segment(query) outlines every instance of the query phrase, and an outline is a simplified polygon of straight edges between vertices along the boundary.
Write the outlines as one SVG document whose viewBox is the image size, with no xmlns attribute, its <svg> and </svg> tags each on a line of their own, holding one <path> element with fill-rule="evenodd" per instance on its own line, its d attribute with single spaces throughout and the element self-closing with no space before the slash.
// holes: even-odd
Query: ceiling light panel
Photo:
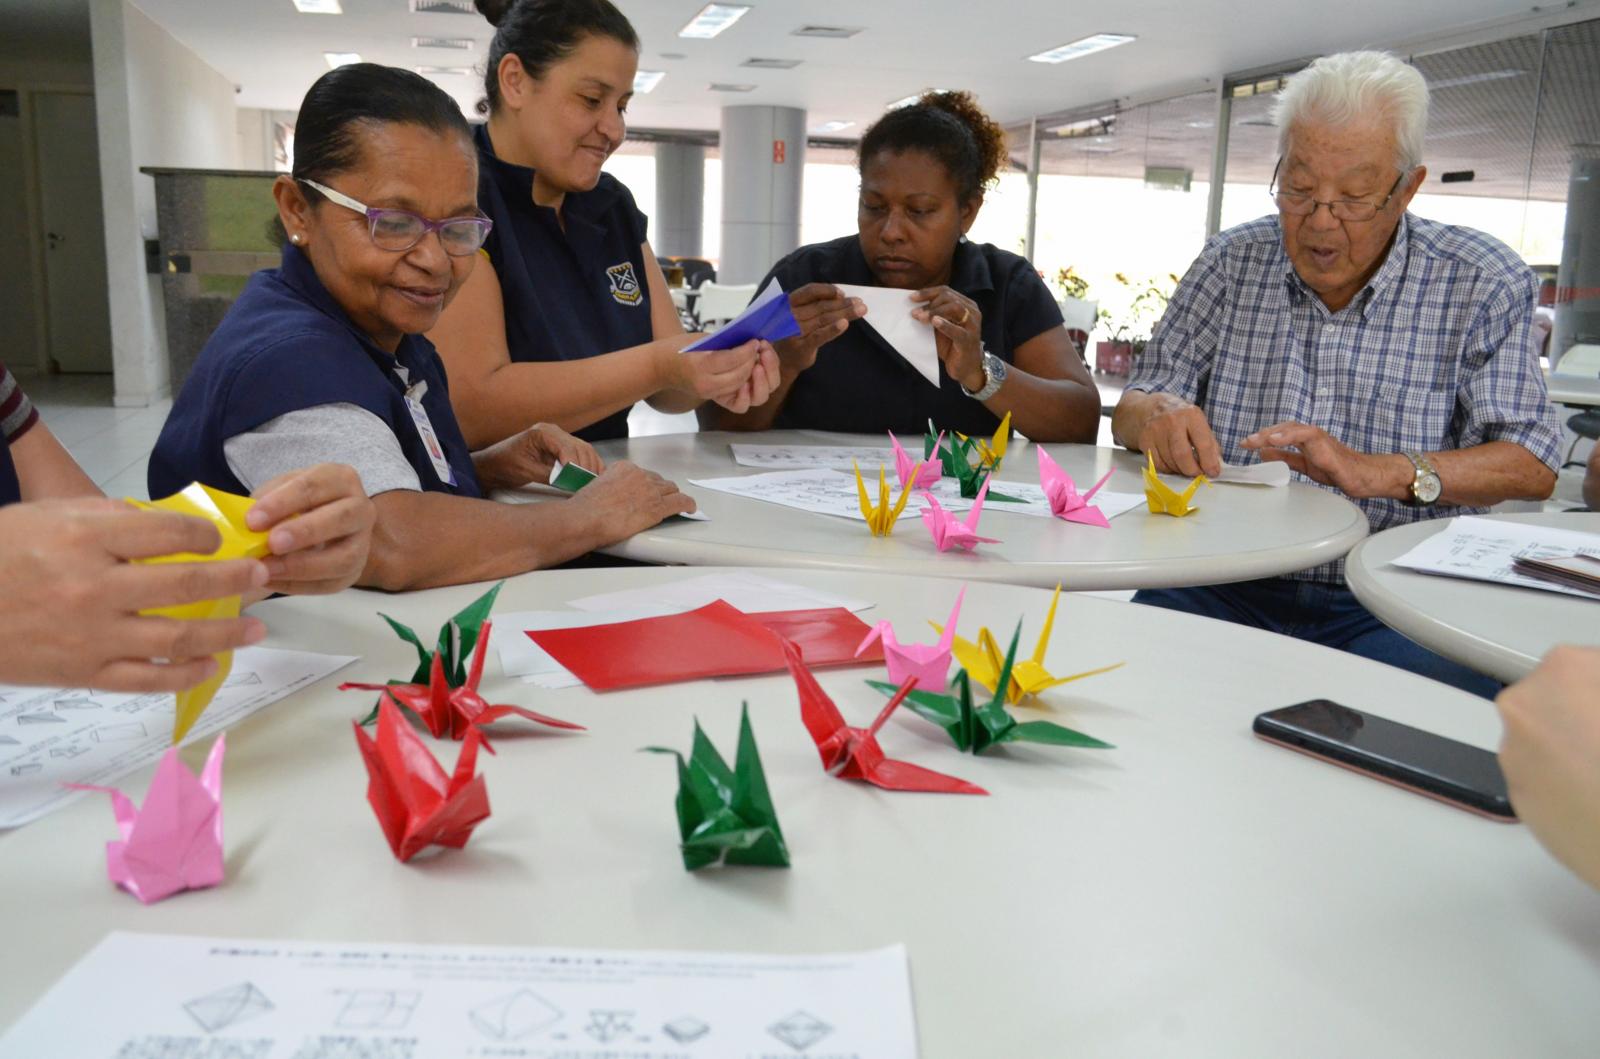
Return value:
<svg viewBox="0 0 1600 1059">
<path fill-rule="evenodd" d="M 769 69 L 792 69 L 801 64 L 801 60 L 789 59 L 757 58 L 751 58 L 744 61 L 741 66 L 750 68 Z"/>
<path fill-rule="evenodd" d="M 754 91 L 757 86 L 753 84 L 729 83 L 713 83 L 708 86 L 710 91 L 719 92 L 734 92 L 741 93 Z"/>
<path fill-rule="evenodd" d="M 309 14 L 343 14 L 340 0 L 293 0 L 294 6 L 299 12 Z"/>
<path fill-rule="evenodd" d="M 698 39 L 712 39 L 733 25 L 751 9 L 749 5 L 709 3 L 679 31 L 679 37 Z"/>
<path fill-rule="evenodd" d="M 791 31 L 791 35 L 806 37 L 833 39 L 846 39 L 854 36 L 862 32 L 862 27 L 846 27 L 811 25 L 806 25 Z"/>
<path fill-rule="evenodd" d="M 636 71 L 633 83 L 633 91 L 637 94 L 646 94 L 650 92 L 658 85 L 665 75 L 664 71 L 641 70 Z"/>
<path fill-rule="evenodd" d="M 470 38 L 432 37 L 422 37 L 412 36 L 411 41 L 413 47 L 426 48 L 469 51 L 474 49 L 476 43 Z"/>
<path fill-rule="evenodd" d="M 1083 38 L 1073 42 L 1029 56 L 1029 61 L 1050 64 L 1057 64 L 1132 42 L 1138 38 L 1132 35 L 1108 33 L 1102 33 Z"/>
<path fill-rule="evenodd" d="M 363 61 L 360 54 L 351 52 L 323 52 L 324 56 L 330 69 L 334 69 Z"/>
<path fill-rule="evenodd" d="M 844 120 L 831 120 L 813 127 L 810 131 L 816 134 L 828 134 L 838 132 L 854 126 L 856 122 Z"/>
<path fill-rule="evenodd" d="M 409 8 L 413 13 L 467 15 L 476 18 L 483 17 L 476 11 L 472 0 L 409 0 Z"/>
<path fill-rule="evenodd" d="M 413 68 L 416 73 L 426 76 L 473 76 L 477 72 L 471 67 L 431 66 L 417 66 Z"/>
<path fill-rule="evenodd" d="M 944 88 L 929 88 L 886 104 L 885 110 L 893 110 L 916 103 L 925 95 L 931 93 L 942 93 L 954 90 Z"/>
<path fill-rule="evenodd" d="M 1521 77 L 1527 72 L 1519 69 L 1504 69 L 1483 72 L 1428 82 L 1430 90 L 1438 90 Z"/>
</svg>

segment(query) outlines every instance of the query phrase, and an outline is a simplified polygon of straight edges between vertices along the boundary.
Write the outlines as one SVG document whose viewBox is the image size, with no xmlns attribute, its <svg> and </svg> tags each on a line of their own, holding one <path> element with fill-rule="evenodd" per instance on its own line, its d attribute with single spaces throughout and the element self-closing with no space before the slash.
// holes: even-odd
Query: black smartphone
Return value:
<svg viewBox="0 0 1600 1059">
<path fill-rule="evenodd" d="M 1335 703 L 1321 698 L 1266 712 L 1256 717 L 1252 728 L 1260 738 L 1318 757 L 1504 823 L 1517 820 L 1496 755 L 1489 751 Z"/>
</svg>

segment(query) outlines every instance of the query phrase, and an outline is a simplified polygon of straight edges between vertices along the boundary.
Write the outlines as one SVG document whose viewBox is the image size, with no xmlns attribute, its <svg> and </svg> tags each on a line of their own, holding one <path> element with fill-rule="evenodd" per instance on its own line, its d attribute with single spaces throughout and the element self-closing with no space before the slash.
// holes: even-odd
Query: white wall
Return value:
<svg viewBox="0 0 1600 1059">
<path fill-rule="evenodd" d="M 116 404 L 142 406 L 167 394 L 169 387 L 160 278 L 145 273 L 144 240 L 157 238 L 154 180 L 138 171 L 140 167 L 239 168 L 239 135 L 234 86 L 127 0 L 92 0 L 90 8 L 106 238 Z"/>
</svg>

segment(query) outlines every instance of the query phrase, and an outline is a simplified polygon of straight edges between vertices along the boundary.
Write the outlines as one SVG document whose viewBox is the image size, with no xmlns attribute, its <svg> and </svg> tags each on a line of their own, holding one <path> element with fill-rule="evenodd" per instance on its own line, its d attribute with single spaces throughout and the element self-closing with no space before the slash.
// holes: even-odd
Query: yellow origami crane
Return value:
<svg viewBox="0 0 1600 1059">
<path fill-rule="evenodd" d="M 898 498 L 891 508 L 885 468 L 880 464 L 879 502 L 876 506 L 871 503 L 858 465 L 853 461 L 858 489 L 861 510 L 873 535 L 879 537 L 887 537 L 904 509 L 912 491 L 912 483 L 916 482 L 924 461 L 918 461 L 907 478 Z"/>
<path fill-rule="evenodd" d="M 1006 703 L 1013 704 L 1062 684 L 1111 671 L 1122 666 L 1121 662 L 1062 677 L 1056 677 L 1043 666 L 1044 658 L 1052 631 L 1061 589 L 1058 583 L 1038 641 L 1030 658 L 1014 663 L 1006 691 Z M 953 653 L 971 679 L 994 691 L 1006 657 L 988 627 L 981 627 L 976 644 L 957 636 L 953 640 Z M 936 623 L 930 622 L 937 631 L 944 632 Z"/>
<path fill-rule="evenodd" d="M 981 465 L 988 465 L 991 471 L 998 472 L 1009 443 L 1011 413 L 1008 411 L 1001 421 L 997 430 L 990 441 L 974 438 Z M 968 440 L 966 436 L 957 433 L 956 437 L 963 441 Z"/>
<path fill-rule="evenodd" d="M 181 492 L 156 502 L 128 500 L 133 505 L 145 510 L 174 512 L 203 518 L 212 523 L 221 535 L 222 543 L 216 552 L 208 555 L 182 553 L 134 561 L 148 563 L 166 563 L 265 557 L 269 552 L 267 533 L 251 531 L 246 527 L 245 516 L 254 503 L 253 499 L 218 491 L 199 483 L 193 483 Z M 216 655 L 219 665 L 216 673 L 202 684 L 177 694 L 173 744 L 180 742 L 210 703 L 231 671 L 232 651 Z M 240 597 L 236 595 L 219 599 L 152 609 L 141 613 L 187 620 L 234 618 L 240 614 Z"/>
<path fill-rule="evenodd" d="M 1148 506 L 1150 513 L 1163 513 L 1178 517 L 1183 517 L 1198 510 L 1198 505 L 1190 506 L 1189 502 L 1200 484 L 1211 484 L 1204 474 L 1197 476 L 1181 494 L 1161 481 L 1156 473 L 1153 453 L 1147 453 L 1147 465 L 1143 472 Z"/>
</svg>

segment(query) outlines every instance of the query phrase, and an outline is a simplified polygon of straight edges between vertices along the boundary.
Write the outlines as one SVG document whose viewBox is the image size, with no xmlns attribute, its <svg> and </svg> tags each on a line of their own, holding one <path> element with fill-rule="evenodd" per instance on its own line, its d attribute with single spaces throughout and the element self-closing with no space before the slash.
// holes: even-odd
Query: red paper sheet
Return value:
<svg viewBox="0 0 1600 1059">
<path fill-rule="evenodd" d="M 866 653 L 858 659 L 852 652 L 870 629 L 844 607 L 745 614 L 721 599 L 703 607 L 682 614 L 579 628 L 525 631 L 530 638 L 591 689 L 602 690 L 686 681 L 710 677 L 775 672 L 787 668 L 780 636 L 798 642 L 808 665 L 827 665 L 873 661 Z"/>
</svg>

